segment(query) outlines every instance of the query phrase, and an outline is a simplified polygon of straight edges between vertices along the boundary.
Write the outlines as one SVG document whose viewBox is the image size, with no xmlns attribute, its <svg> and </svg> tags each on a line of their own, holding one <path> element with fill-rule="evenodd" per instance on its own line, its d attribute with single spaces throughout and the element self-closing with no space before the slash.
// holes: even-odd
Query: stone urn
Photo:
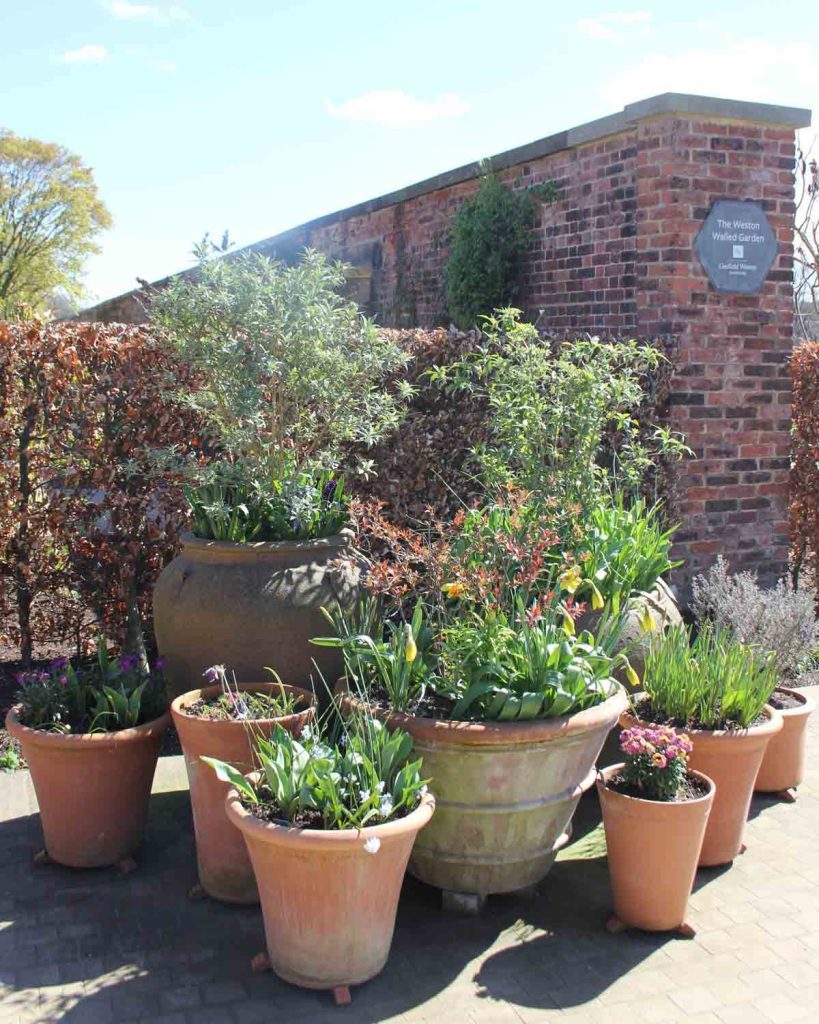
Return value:
<svg viewBox="0 0 819 1024">
<path fill-rule="evenodd" d="M 477 913 L 488 895 L 530 889 L 547 875 L 560 849 L 570 840 L 572 816 L 582 795 L 595 783 L 595 763 L 605 738 L 627 706 L 627 696 L 620 687 L 615 694 L 597 706 L 563 717 L 516 722 L 477 722 L 427 718 L 373 708 L 372 712 L 392 729 L 399 728 L 413 736 L 415 756 L 423 758 L 423 772 L 436 798 L 436 816 L 414 846 L 408 872 L 420 880 L 442 890 L 444 907 Z M 360 705 L 358 699 L 346 692 L 346 679 L 338 684 L 343 713 Z"/>
<path fill-rule="evenodd" d="M 342 670 L 342 654 L 337 650 L 312 646 L 309 640 L 328 631 L 321 607 L 352 607 L 359 597 L 359 572 L 352 543 L 354 533 L 348 529 L 336 535 L 311 541 L 241 543 L 207 540 L 184 533 L 181 553 L 164 569 L 156 583 L 153 599 L 154 626 L 159 653 L 166 659 L 165 675 L 171 697 L 201 687 L 203 672 L 213 664 L 224 664 L 239 682 L 252 682 L 264 678 L 266 668 L 272 668 L 284 683 L 313 689 L 320 697 L 324 692 L 323 676 L 330 686 Z"/>
<path fill-rule="evenodd" d="M 630 663 L 641 679 L 644 672 L 645 656 L 652 637 L 682 623 L 683 619 L 671 589 L 662 579 L 658 579 L 651 591 L 633 594 L 626 603 L 622 630 L 615 650 L 626 650 Z M 587 629 L 595 635 L 602 615 L 598 612 L 589 611 L 577 619 L 576 630 Z M 631 689 L 624 669 L 618 668 L 614 674 L 627 689 Z M 650 616 L 654 627 L 648 632 L 642 627 L 641 620 L 647 610 Z"/>
</svg>

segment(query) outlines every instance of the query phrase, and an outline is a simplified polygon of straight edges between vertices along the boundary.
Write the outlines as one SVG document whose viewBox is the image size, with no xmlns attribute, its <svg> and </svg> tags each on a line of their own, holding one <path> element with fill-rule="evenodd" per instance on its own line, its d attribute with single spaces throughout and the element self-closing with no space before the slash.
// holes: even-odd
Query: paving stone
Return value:
<svg viewBox="0 0 819 1024">
<path fill-rule="evenodd" d="M 0 1024 L 266 1024 L 278 1020 L 293 1024 L 444 1024 L 624 1024 L 796 1024 L 819 1021 L 819 866 L 814 855 L 819 819 L 819 714 L 811 725 L 809 775 L 794 806 L 757 798 L 748 827 L 749 851 L 729 869 L 699 871 L 690 914 L 699 931 L 693 941 L 629 931 L 612 937 L 602 927 L 611 900 L 601 848 L 581 857 L 570 844 L 531 902 L 491 897 L 479 918 L 442 913 L 438 894 L 409 879 L 404 887 L 390 960 L 380 977 L 352 991 L 352 1005 L 340 1011 L 329 994 L 289 986 L 270 973 L 252 974 L 249 959 L 265 944 L 260 909 L 187 902 L 185 893 L 195 879 L 195 854 L 187 794 L 168 786 L 154 793 L 146 842 L 136 872 L 126 878 L 109 871 L 75 872 L 54 866 L 33 867 L 30 856 L 42 842 L 33 806 L 0 796 L 11 820 L 0 820 Z M 599 831 L 597 801 L 592 793 L 581 801 L 574 834 L 581 839 Z M 17 791 L 26 795 L 26 783 L 16 780 Z"/>
</svg>

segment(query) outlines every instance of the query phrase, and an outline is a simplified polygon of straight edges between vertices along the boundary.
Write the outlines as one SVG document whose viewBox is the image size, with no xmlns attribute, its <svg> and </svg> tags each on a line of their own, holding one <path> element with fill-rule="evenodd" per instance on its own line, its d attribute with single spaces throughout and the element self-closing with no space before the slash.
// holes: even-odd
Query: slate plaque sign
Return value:
<svg viewBox="0 0 819 1024">
<path fill-rule="evenodd" d="M 778 248 L 775 234 L 760 203 L 752 201 L 717 200 L 713 205 L 697 236 L 695 245 L 698 256 L 714 288 L 722 292 L 755 293 L 761 288 L 776 257 Z"/>
</svg>

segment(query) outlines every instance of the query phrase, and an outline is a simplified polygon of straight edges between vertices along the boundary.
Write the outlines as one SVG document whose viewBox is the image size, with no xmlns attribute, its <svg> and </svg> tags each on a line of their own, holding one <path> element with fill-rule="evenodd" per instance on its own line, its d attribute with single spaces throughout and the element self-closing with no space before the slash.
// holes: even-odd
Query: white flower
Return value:
<svg viewBox="0 0 819 1024">
<path fill-rule="evenodd" d="M 361 797 L 362 802 L 366 802 L 371 796 L 370 790 L 361 790 L 360 799 Z"/>
<path fill-rule="evenodd" d="M 308 725 L 304 725 L 300 738 L 300 739 L 305 740 L 310 740 L 312 737 L 312 728 Z"/>
<path fill-rule="evenodd" d="M 428 786 L 425 784 L 420 787 L 419 793 L 422 798 L 428 793 Z"/>
<path fill-rule="evenodd" d="M 379 811 L 382 817 L 387 817 L 393 812 L 393 804 L 392 799 L 388 796 L 386 796 L 381 799 Z"/>
<path fill-rule="evenodd" d="M 367 839 L 364 843 L 364 851 L 371 854 L 375 854 L 379 851 L 381 844 L 381 840 L 377 837 L 374 836 Z"/>
<path fill-rule="evenodd" d="M 384 789 L 385 785 L 385 782 L 383 780 L 378 782 L 375 788 L 378 793 L 382 793 Z"/>
</svg>

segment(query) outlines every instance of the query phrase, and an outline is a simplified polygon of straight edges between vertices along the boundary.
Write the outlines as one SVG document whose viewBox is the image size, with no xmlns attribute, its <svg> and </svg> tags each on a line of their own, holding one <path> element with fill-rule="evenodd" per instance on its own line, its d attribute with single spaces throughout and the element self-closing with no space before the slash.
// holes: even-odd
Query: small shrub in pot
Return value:
<svg viewBox="0 0 819 1024">
<path fill-rule="evenodd" d="M 602 808 L 614 902 L 614 916 L 608 923 L 612 931 L 628 926 L 654 931 L 677 929 L 691 935 L 693 930 L 686 920 L 687 905 L 716 788 L 712 781 L 700 773 L 689 771 L 688 762 L 693 746 L 688 736 L 667 726 L 645 727 L 633 726 L 619 734 L 624 761 L 601 771 L 597 786 Z"/>
<path fill-rule="evenodd" d="M 206 424 L 200 447 L 208 457 L 188 465 L 191 481 L 187 492 L 193 515 L 193 535 L 184 536 L 182 553 L 163 573 L 153 594 L 158 648 L 167 656 L 170 687 L 175 694 L 195 687 L 207 666 L 222 661 L 231 664 L 241 682 L 258 678 L 263 666 L 272 663 L 289 683 L 308 684 L 314 671 L 308 639 L 319 630 L 321 604 L 355 602 L 358 574 L 352 559 L 346 495 L 338 471 L 349 446 L 370 446 L 399 422 L 402 405 L 400 389 L 387 389 L 384 378 L 404 362 L 403 352 L 339 292 L 344 280 L 343 268 L 310 251 L 293 267 L 251 253 L 222 258 L 200 246 L 197 274 L 178 278 L 152 298 L 151 316 L 195 372 L 199 384 L 184 397 Z M 333 652 L 322 653 L 318 669 L 326 673 L 339 667 Z"/>
</svg>

